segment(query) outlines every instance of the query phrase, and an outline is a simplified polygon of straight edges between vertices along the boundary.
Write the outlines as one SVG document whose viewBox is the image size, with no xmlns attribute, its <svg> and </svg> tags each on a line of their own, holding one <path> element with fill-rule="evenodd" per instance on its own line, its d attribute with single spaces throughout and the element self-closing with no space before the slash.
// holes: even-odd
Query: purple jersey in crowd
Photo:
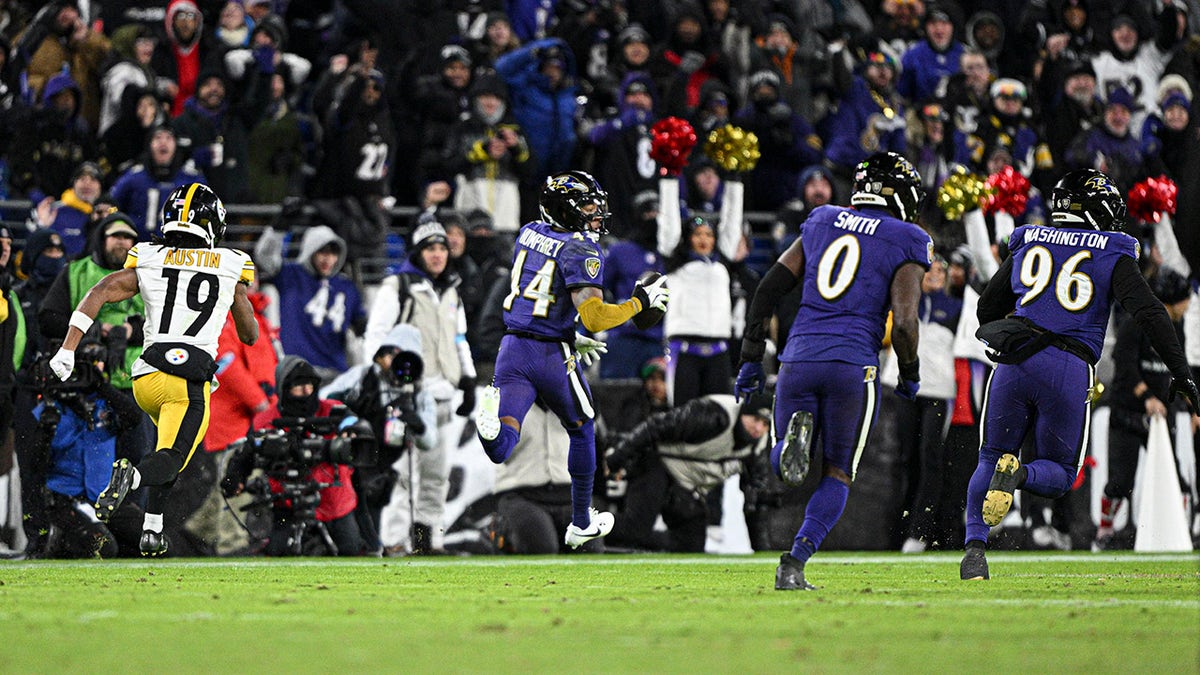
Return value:
<svg viewBox="0 0 1200 675">
<path fill-rule="evenodd" d="M 791 327 L 788 340 L 780 362 L 835 361 L 861 365 L 877 365 L 891 300 L 890 289 L 896 270 L 910 261 L 928 269 L 934 257 L 931 237 L 917 225 L 894 218 L 885 211 L 868 207 L 861 210 L 834 206 L 823 206 L 814 210 L 800 228 L 805 259 L 802 304 Z"/>
<path fill-rule="evenodd" d="M 576 308 L 570 297 L 571 290 L 589 286 L 602 287 L 604 261 L 598 246 L 589 236 L 578 232 L 557 231 L 548 223 L 536 221 L 524 225 L 518 234 L 513 261 L 513 279 L 517 281 L 504 301 L 506 327 L 511 331 L 574 343 Z"/>
<path fill-rule="evenodd" d="M 1125 255 L 1138 259 L 1138 241 L 1125 233 L 1035 226 L 1026 226 L 1015 229 L 1009 241 L 1013 267 L 1011 286 L 1018 297 L 1015 315 L 1028 319 L 1038 326 L 1060 335 L 1077 339 L 1086 345 L 1098 360 L 1101 352 L 1113 299 L 1111 277 L 1119 257 Z"/>
</svg>

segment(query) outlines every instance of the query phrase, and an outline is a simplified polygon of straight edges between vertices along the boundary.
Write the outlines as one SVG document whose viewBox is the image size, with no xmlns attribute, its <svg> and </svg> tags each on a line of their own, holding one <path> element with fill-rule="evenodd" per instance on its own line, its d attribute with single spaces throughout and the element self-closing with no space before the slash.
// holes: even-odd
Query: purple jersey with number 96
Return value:
<svg viewBox="0 0 1200 675">
<path fill-rule="evenodd" d="M 859 365 L 877 365 L 891 300 L 891 282 L 898 268 L 910 261 L 928 269 L 934 255 L 931 237 L 917 225 L 895 218 L 885 211 L 868 207 L 860 209 L 824 205 L 815 210 L 801 226 L 801 238 L 805 259 L 802 304 L 791 327 L 788 340 L 780 362 L 837 361 Z"/>
<path fill-rule="evenodd" d="M 602 287 L 604 259 L 596 242 L 589 236 L 582 233 L 557 230 L 547 223 L 535 220 L 520 229 L 514 251 L 510 291 L 503 303 L 506 327 L 511 331 L 570 342 L 574 341 L 576 309 L 570 295 L 572 290 L 586 286 Z"/>
</svg>

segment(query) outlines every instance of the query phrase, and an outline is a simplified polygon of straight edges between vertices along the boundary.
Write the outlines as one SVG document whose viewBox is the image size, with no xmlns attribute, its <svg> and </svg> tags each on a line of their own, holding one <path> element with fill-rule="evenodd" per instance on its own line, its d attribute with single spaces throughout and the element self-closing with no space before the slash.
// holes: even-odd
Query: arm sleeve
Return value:
<svg viewBox="0 0 1200 675">
<path fill-rule="evenodd" d="M 674 178 L 661 178 L 658 185 L 659 197 L 659 209 L 657 218 L 658 232 L 657 240 L 659 253 L 665 256 L 670 256 L 680 241 L 682 225 L 679 190 L 679 181 Z"/>
<path fill-rule="evenodd" d="M 729 261 L 734 261 L 743 232 L 744 222 L 744 186 L 742 182 L 735 180 L 726 180 L 724 184 L 724 192 L 718 229 L 718 250 Z"/>
<path fill-rule="evenodd" d="M 1138 363 L 1138 334 L 1139 328 L 1135 321 L 1125 321 L 1118 330 L 1115 346 L 1113 352 L 1114 356 L 1113 360 L 1114 370 L 1112 381 L 1114 385 L 1121 382 L 1136 384 L 1142 380 Z"/>
<path fill-rule="evenodd" d="M 757 287 L 747 315 L 741 360 L 745 362 L 761 361 L 770 318 L 779 301 L 799 283 L 799 279 L 785 266 L 779 263 L 774 263 Z"/>
<path fill-rule="evenodd" d="M 981 325 L 1003 318 L 1014 310 L 1017 298 L 1011 287 L 1012 261 L 1011 255 L 1003 261 L 984 289 L 979 300 L 977 312 L 977 317 Z"/>
<path fill-rule="evenodd" d="M 1185 276 L 1190 276 L 1191 269 L 1179 246 L 1174 232 L 1171 214 L 1163 213 L 1159 222 L 1154 225 L 1154 235 L 1156 244 L 1162 254 L 1164 267 L 1170 267 Z"/>
<path fill-rule="evenodd" d="M 728 415 L 718 403 L 704 398 L 694 399 L 681 407 L 653 415 L 633 430 L 627 443 L 633 447 L 649 447 L 657 443 L 686 442 L 696 443 L 708 440 L 723 432 L 729 423 Z"/>
<path fill-rule="evenodd" d="M 622 324 L 630 319 L 642 309 L 641 302 L 635 297 L 618 304 L 605 303 L 598 297 L 591 297 L 584 301 L 577 307 L 582 323 L 587 330 L 593 333 L 610 329 Z"/>
<path fill-rule="evenodd" d="M 1146 333 L 1153 346 L 1174 377 L 1186 378 L 1191 376 L 1191 372 L 1171 322 L 1162 303 L 1155 297 L 1139 270 L 1137 263 L 1132 257 L 1121 256 L 1113 270 L 1113 293 L 1122 306 Z"/>
<path fill-rule="evenodd" d="M 974 259 L 974 263 L 981 279 L 985 282 L 997 272 L 998 264 L 992 252 L 987 232 L 985 218 L 981 209 L 974 209 L 964 214 L 963 221 L 967 242 Z"/>
</svg>

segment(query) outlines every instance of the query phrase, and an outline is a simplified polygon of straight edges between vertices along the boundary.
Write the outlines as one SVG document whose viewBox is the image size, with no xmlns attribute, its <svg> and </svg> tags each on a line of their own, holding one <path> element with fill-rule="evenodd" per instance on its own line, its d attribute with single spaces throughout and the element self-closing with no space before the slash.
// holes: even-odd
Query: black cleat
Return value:
<svg viewBox="0 0 1200 675">
<path fill-rule="evenodd" d="M 1013 494 L 1017 488 L 1020 460 L 1012 454 L 1004 454 L 997 461 L 982 508 L 982 514 L 985 524 L 994 527 L 1000 523 L 1011 507 L 1013 500 Z"/>
<path fill-rule="evenodd" d="M 966 549 L 965 553 L 960 565 L 960 578 L 963 580 L 985 580 L 989 579 L 989 571 L 984 548 L 971 547 Z"/>
<path fill-rule="evenodd" d="M 783 446 L 779 457 L 778 468 L 780 478 L 786 483 L 793 485 L 799 485 L 804 481 L 810 468 L 811 458 L 810 449 L 813 432 L 813 417 L 811 413 L 804 411 L 797 411 L 790 418 Z"/>
<path fill-rule="evenodd" d="M 795 558 L 788 553 L 783 553 L 776 571 L 775 590 L 817 590 L 817 588 L 806 581 L 804 573 L 804 563 Z"/>
<path fill-rule="evenodd" d="M 140 552 L 143 557 L 160 557 L 166 554 L 168 547 L 168 541 L 164 533 L 148 530 L 144 530 L 139 541 L 139 548 Z"/>
<path fill-rule="evenodd" d="M 123 458 L 114 462 L 112 474 L 109 483 L 100 493 L 94 505 L 97 518 L 102 522 L 107 522 L 111 516 L 124 500 L 131 489 L 135 474 L 135 469 L 128 459 Z"/>
</svg>

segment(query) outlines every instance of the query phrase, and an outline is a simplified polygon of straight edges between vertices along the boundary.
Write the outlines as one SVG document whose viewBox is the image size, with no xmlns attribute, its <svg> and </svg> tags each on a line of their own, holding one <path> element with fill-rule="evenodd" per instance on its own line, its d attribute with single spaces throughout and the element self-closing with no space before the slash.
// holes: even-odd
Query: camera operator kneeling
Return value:
<svg viewBox="0 0 1200 675">
<path fill-rule="evenodd" d="M 299 357 L 288 356 L 279 365 L 275 374 L 280 396 L 278 404 L 254 416 L 254 432 L 234 451 L 221 487 L 227 498 L 249 488 L 272 502 L 274 524 L 266 550 L 267 555 L 363 555 L 369 552 L 365 542 L 374 540 L 374 533 L 363 533 L 354 512 L 359 500 L 352 484 L 353 465 L 374 462 L 374 441 L 368 425 L 358 423 L 337 400 L 319 399 L 315 390 L 320 380 L 312 366 Z M 246 480 L 254 468 L 264 469 L 267 484 Z"/>
<path fill-rule="evenodd" d="M 116 438 L 137 425 L 142 414 L 132 397 L 115 389 L 102 371 L 107 352 L 104 345 L 94 342 L 80 345 L 76 352 L 76 366 L 71 378 L 64 382 L 50 371 L 47 358 L 34 365 L 42 400 L 32 411 L 38 421 L 34 453 L 49 457 L 45 488 L 47 513 L 51 529 L 45 557 L 73 558 L 130 555 L 137 549 L 142 532 L 143 512 L 133 501 L 126 501 L 105 524 L 97 519 L 93 505 L 98 495 L 107 486 L 116 453 Z"/>
<path fill-rule="evenodd" d="M 723 483 L 728 477 L 739 473 L 755 455 L 767 450 L 770 425 L 770 404 L 754 396 L 739 406 L 733 395 L 705 395 L 675 409 L 652 415 L 639 425 L 606 454 L 605 465 L 610 476 L 626 473 L 629 481 L 623 509 L 606 541 L 611 546 L 624 546 L 676 552 L 703 552 L 706 540 L 707 508 L 706 496 L 709 490 Z M 652 529 L 660 514 L 669 529 L 665 543 Z"/>
</svg>

